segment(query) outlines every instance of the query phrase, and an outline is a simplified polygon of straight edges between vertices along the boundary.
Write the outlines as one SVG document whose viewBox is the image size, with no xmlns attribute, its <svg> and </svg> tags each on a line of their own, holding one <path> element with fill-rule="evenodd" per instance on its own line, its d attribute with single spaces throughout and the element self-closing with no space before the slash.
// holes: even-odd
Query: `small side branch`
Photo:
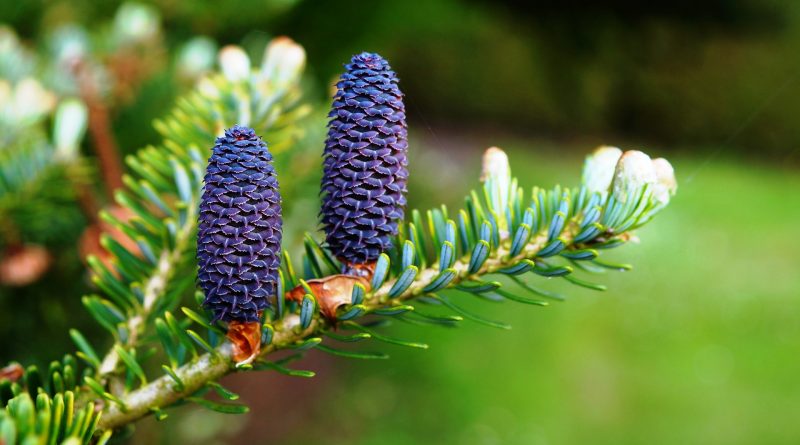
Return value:
<svg viewBox="0 0 800 445">
<path fill-rule="evenodd" d="M 217 380 L 234 370 L 234 365 L 230 358 L 231 354 L 231 347 L 229 343 L 225 343 L 216 349 L 215 354 L 206 353 L 175 371 L 184 386 L 180 390 L 174 379 L 167 375 L 161 377 L 140 388 L 129 393 L 122 399 L 125 405 L 111 404 L 101 417 L 98 427 L 104 430 L 118 428 L 147 415 L 152 409 L 168 406 L 196 392 L 209 382 Z"/>
</svg>

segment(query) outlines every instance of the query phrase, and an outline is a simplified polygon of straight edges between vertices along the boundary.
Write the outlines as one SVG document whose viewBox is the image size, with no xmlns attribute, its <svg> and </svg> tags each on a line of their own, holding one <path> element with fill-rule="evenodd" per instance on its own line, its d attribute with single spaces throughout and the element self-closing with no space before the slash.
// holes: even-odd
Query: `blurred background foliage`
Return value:
<svg viewBox="0 0 800 445">
<path fill-rule="evenodd" d="M 445 124 L 465 123 L 520 132 L 571 137 L 577 134 L 624 135 L 662 142 L 666 145 L 712 144 L 727 140 L 742 127 L 732 144 L 743 152 L 781 156 L 797 144 L 800 134 L 793 120 L 800 106 L 792 93 L 800 91 L 796 81 L 800 68 L 796 52 L 800 44 L 800 4 L 778 0 L 653 1 L 644 3 L 629 0 L 548 2 L 544 1 L 432 0 L 421 2 L 386 0 L 365 6 L 359 1 L 316 2 L 295 0 L 214 2 L 210 1 L 185 2 L 163 0 L 154 2 L 164 23 L 166 48 L 174 49 L 197 35 L 211 36 L 219 43 L 241 43 L 252 52 L 258 52 L 272 34 L 289 34 L 308 49 L 313 82 L 326 89 L 349 55 L 362 50 L 379 50 L 389 57 L 402 79 L 410 104 L 410 118 Z M 35 38 L 69 20 L 95 27 L 112 17 L 120 2 L 9 1 L 0 7 L 0 16 L 26 38 Z M 124 148 L 133 149 L 153 139 L 147 111 L 169 104 L 175 89 L 166 72 L 152 80 L 121 115 L 115 127 Z M 769 106 L 751 119 L 747 119 L 766 100 Z"/>
<path fill-rule="evenodd" d="M 89 107 L 89 131 L 73 161 L 43 172 L 25 193 L 35 198 L 0 203 L 0 264 L 31 246 L 46 248 L 46 268 L 30 283 L 0 283 L 0 360 L 44 364 L 72 348 L 66 334 L 68 326 L 95 333 L 78 297 L 91 289 L 82 260 L 101 226 L 94 216 L 101 207 L 113 211 L 110 191 L 118 185 L 122 157 L 159 139 L 151 124 L 215 64 L 217 50 L 227 44 L 240 44 L 256 62 L 270 37 L 288 34 L 308 51 L 307 98 L 316 108 L 295 157 L 286 156 L 280 175 L 296 185 L 287 196 L 289 239 L 314 228 L 317 208 L 317 152 L 321 153 L 330 88 L 346 59 L 363 49 L 382 53 L 400 75 L 410 121 L 412 174 L 409 199 L 413 207 L 460 203 L 462 194 L 477 181 L 481 151 L 492 144 L 506 148 L 524 185 L 576 184 L 582 155 L 603 142 L 638 148 L 672 159 L 681 189 L 667 212 L 639 234 L 643 242 L 614 253 L 637 267 L 630 273 L 603 277 L 610 289 L 606 294 L 569 290 L 569 302 L 542 310 L 513 311 L 498 306 L 492 316 L 515 324 L 510 334 L 468 325 L 458 332 L 397 326 L 404 336 L 424 338 L 431 352 L 397 350 L 390 362 L 352 364 L 312 354 L 305 367 L 318 370 L 318 378 L 298 381 L 274 374 L 233 375 L 225 382 L 253 408 L 251 414 L 235 418 L 190 409 L 160 425 L 147 419 L 132 438 L 132 443 L 413 443 L 516 444 L 559 443 L 797 443 L 800 439 L 800 382 L 796 346 L 800 337 L 800 314 L 792 310 L 800 293 L 796 232 L 800 209 L 798 162 L 800 99 L 800 3 L 776 0 L 638 1 L 403 0 L 329 2 L 304 0 L 158 1 L 140 3 L 30 0 L 0 3 L 0 75 L 10 87 L 34 77 L 54 99 L 33 122 L 4 127 L 1 150 L 48 139 L 56 103 L 77 96 Z M 80 65 L 69 63 L 70 44 L 83 50 Z M 25 54 L 9 55 L 9 31 Z"/>
</svg>

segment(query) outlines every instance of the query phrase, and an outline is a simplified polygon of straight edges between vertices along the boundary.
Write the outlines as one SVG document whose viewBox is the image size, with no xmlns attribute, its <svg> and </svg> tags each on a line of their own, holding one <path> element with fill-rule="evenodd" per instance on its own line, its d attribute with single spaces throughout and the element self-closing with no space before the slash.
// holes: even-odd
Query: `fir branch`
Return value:
<svg viewBox="0 0 800 445">
<path fill-rule="evenodd" d="M 215 349 L 214 353 L 206 353 L 175 371 L 183 384 L 183 388 L 177 389 L 173 377 L 164 376 L 122 397 L 122 404 L 110 406 L 100 419 L 99 429 L 113 429 L 134 421 L 150 413 L 150 407 L 166 407 L 194 393 L 209 383 L 237 370 L 232 355 L 231 344 L 226 342 Z M 487 260 L 477 272 L 469 272 L 469 258 L 462 258 L 451 267 L 458 273 L 449 286 L 454 286 L 469 279 L 493 273 L 517 263 L 521 259 L 536 259 L 535 253 L 540 251 L 548 244 L 547 232 L 542 232 L 528 243 L 522 253 L 508 259 L 506 247 L 495 250 L 495 255 Z M 273 327 L 274 331 L 272 342 L 263 348 L 259 360 L 264 360 L 267 355 L 278 350 L 286 349 L 307 340 L 321 336 L 324 332 L 333 328 L 334 324 L 320 316 L 315 317 L 306 329 L 298 329 L 298 316 L 287 316 Z M 368 312 L 396 307 L 426 293 L 423 289 L 440 274 L 436 267 L 424 269 L 412 285 L 404 293 L 389 299 L 389 291 L 398 278 L 387 281 L 363 303 Z M 573 221 L 560 234 L 563 239 L 572 240 L 580 227 Z"/>
<path fill-rule="evenodd" d="M 483 283 L 479 278 L 498 273 L 513 275 L 533 271 L 546 276 L 562 276 L 573 272 L 569 267 L 545 267 L 544 259 L 561 252 L 571 261 L 593 260 L 598 252 L 590 247 L 613 247 L 623 243 L 630 234 L 615 227 L 634 228 L 650 218 L 666 204 L 655 199 L 650 187 L 659 187 L 655 182 L 642 182 L 638 175 L 643 164 L 636 163 L 624 169 L 617 169 L 614 195 L 590 193 L 584 188 L 573 192 L 557 187 L 548 193 L 534 188 L 530 207 L 523 211 L 523 193 L 509 173 L 507 160 L 503 153 L 499 172 L 485 171 L 484 200 L 473 192 L 467 202 L 468 213 L 460 212 L 462 255 L 454 261 L 455 223 L 437 224 L 446 220 L 446 209 L 429 211 L 429 231 L 418 232 L 414 226 L 423 226 L 418 212 L 413 212 L 407 232 L 414 241 L 404 240 L 402 232 L 394 241 L 394 248 L 380 258 L 374 266 L 372 281 L 377 288 L 365 296 L 360 284 L 353 287 L 352 308 L 342 312 L 342 321 L 356 308 L 357 316 L 364 313 L 394 315 L 416 309 L 406 304 L 422 297 L 443 302 L 449 307 L 456 308 L 450 300 L 433 293 L 448 288 L 477 293 L 495 291 L 503 298 L 528 304 L 547 305 L 542 301 L 521 297 L 499 289 L 500 283 Z M 155 407 L 163 408 L 185 399 L 226 374 L 251 368 L 250 363 L 236 366 L 232 344 L 225 342 L 216 348 L 152 382 L 122 396 L 118 403 L 109 406 L 100 422 L 99 429 L 114 429 L 146 415 Z M 382 358 L 386 356 L 353 352 L 344 353 L 320 344 L 322 336 L 337 325 L 336 309 L 321 310 L 312 315 L 306 303 L 309 299 L 317 306 L 327 295 L 315 295 L 313 287 L 300 278 L 298 289 L 306 294 L 290 314 L 282 315 L 284 280 L 279 284 L 275 313 L 268 316 L 264 326 L 267 335 L 260 353 L 255 359 L 255 366 L 282 369 L 279 365 L 268 361 L 268 355 L 280 349 L 316 349 L 356 358 Z M 321 262 L 334 260 L 315 257 L 325 251 L 307 247 L 305 279 L 322 269 Z M 419 255 L 416 261 L 422 268 L 409 279 L 405 273 L 390 270 L 389 257 L 402 258 L 403 270 L 416 270 L 414 251 Z M 289 283 L 297 281 L 287 256 L 284 265 Z M 428 255 L 423 246 L 431 243 L 439 255 Z M 458 286 L 469 281 L 481 283 L 476 286 Z M 537 227 L 536 234 L 530 235 L 530 227 Z M 334 295 L 334 299 L 339 303 L 343 295 Z M 673 183 L 666 191 L 675 192 Z M 494 327 L 504 325 L 486 322 Z M 598 220 L 610 223 L 603 226 Z"/>
</svg>

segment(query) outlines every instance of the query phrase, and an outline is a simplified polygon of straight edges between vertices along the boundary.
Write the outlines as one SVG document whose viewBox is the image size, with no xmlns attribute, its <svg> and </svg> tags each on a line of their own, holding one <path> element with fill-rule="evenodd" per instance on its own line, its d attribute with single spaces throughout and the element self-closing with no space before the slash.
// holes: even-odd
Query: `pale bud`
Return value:
<svg viewBox="0 0 800 445">
<path fill-rule="evenodd" d="M 207 37 L 195 37 L 185 44 L 180 51 L 178 57 L 178 69 L 181 75 L 185 78 L 196 79 L 213 68 L 216 51 L 216 45 L 214 41 Z"/>
<path fill-rule="evenodd" d="M 265 50 L 264 58 L 262 62 L 262 74 L 265 78 L 277 83 L 283 83 L 291 81 L 297 77 L 302 71 L 305 65 L 306 56 L 305 49 L 288 37 L 277 37 L 271 41 Z"/>
<path fill-rule="evenodd" d="M 158 34 L 160 25 L 160 17 L 158 12 L 154 7 L 140 3 L 130 2 L 122 5 L 119 9 L 115 17 L 114 24 L 114 32 L 118 40 L 123 43 L 135 43 L 149 40 L 153 38 Z"/>
<path fill-rule="evenodd" d="M 656 177 L 656 182 L 653 189 L 654 193 L 653 195 L 655 200 L 662 204 L 667 204 L 672 196 L 674 195 L 677 189 L 677 183 L 672 165 L 665 158 L 658 158 L 653 160 L 653 165 Z"/>
<path fill-rule="evenodd" d="M 653 163 L 649 156 L 640 151 L 633 150 L 624 152 L 620 158 L 616 166 L 612 187 L 613 187 L 613 195 L 616 200 L 623 203 L 627 202 L 630 194 L 638 194 L 646 185 L 652 185 L 656 183 L 656 175 Z"/>
<path fill-rule="evenodd" d="M 244 80 L 249 77 L 251 66 L 249 57 L 241 47 L 234 45 L 228 45 L 221 49 L 218 58 L 224 76 L 229 80 L 235 82 Z"/>
<path fill-rule="evenodd" d="M 15 114 L 17 122 L 24 125 L 34 123 L 50 111 L 54 107 L 56 99 L 54 94 L 45 89 L 38 81 L 32 78 L 25 78 L 16 85 L 14 90 L 11 108 Z"/>
<path fill-rule="evenodd" d="M 0 72 L 2 72 L 2 77 L 10 81 L 16 81 L 35 71 L 36 65 L 35 56 L 32 51 L 21 43 L 13 29 L 5 25 L 0 25 Z"/>
<path fill-rule="evenodd" d="M 591 154 L 585 159 L 582 175 L 582 182 L 589 192 L 594 193 L 600 193 L 606 195 L 611 185 L 617 163 L 622 155 L 622 151 L 619 148 L 610 146 L 600 146 Z"/>
<path fill-rule="evenodd" d="M 79 145 L 84 135 L 87 126 L 88 114 L 88 110 L 84 103 L 76 99 L 67 99 L 58 106 L 55 116 L 54 123 L 54 141 L 56 148 L 55 156 L 59 159 L 64 160 L 69 160 L 74 159 L 77 155 Z"/>
<path fill-rule="evenodd" d="M 18 38 L 14 30 L 6 25 L 0 25 L 0 55 L 7 56 L 12 54 L 19 50 L 20 43 Z"/>
<path fill-rule="evenodd" d="M 482 160 L 482 166 L 481 181 L 485 183 L 485 186 L 488 190 L 492 208 L 499 218 L 499 229 L 503 231 L 507 230 L 506 223 L 505 212 L 509 204 L 511 184 L 512 180 L 509 160 L 507 154 L 501 149 L 497 147 L 491 147 L 485 151 Z"/>
<path fill-rule="evenodd" d="M 50 46 L 54 57 L 58 63 L 70 67 L 74 64 L 86 58 L 89 53 L 90 42 L 87 32 L 83 29 L 74 25 L 65 25 L 56 29 L 49 38 Z"/>
<path fill-rule="evenodd" d="M 510 177 L 510 164 L 507 154 L 501 149 L 497 147 L 489 147 L 484 153 L 482 160 L 482 171 L 480 179 L 483 182 L 487 181 L 490 177 L 503 178 L 508 181 Z"/>
</svg>

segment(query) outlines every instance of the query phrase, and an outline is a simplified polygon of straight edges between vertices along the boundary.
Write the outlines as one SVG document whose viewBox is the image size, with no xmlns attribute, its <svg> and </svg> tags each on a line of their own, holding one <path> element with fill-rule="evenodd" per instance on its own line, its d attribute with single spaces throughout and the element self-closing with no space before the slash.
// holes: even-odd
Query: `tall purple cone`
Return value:
<svg viewBox="0 0 800 445">
<path fill-rule="evenodd" d="M 336 257 L 349 264 L 360 264 L 372 262 L 383 252 L 391 248 L 391 238 L 397 233 L 398 223 L 404 217 L 407 171 L 407 132 L 403 95 L 398 86 L 398 78 L 385 59 L 377 54 L 365 52 L 354 56 L 339 80 L 333 102 L 325 148 L 323 165 L 321 221 L 329 248 Z"/>
<path fill-rule="evenodd" d="M 259 313 L 267 307 L 269 298 L 275 292 L 280 262 L 282 229 L 281 200 L 277 178 L 267 146 L 252 129 L 235 125 L 217 139 L 208 164 L 200 205 L 197 256 L 199 264 L 199 283 L 205 294 L 203 306 L 212 311 L 216 320 L 246 322 L 259 321 Z"/>
</svg>

